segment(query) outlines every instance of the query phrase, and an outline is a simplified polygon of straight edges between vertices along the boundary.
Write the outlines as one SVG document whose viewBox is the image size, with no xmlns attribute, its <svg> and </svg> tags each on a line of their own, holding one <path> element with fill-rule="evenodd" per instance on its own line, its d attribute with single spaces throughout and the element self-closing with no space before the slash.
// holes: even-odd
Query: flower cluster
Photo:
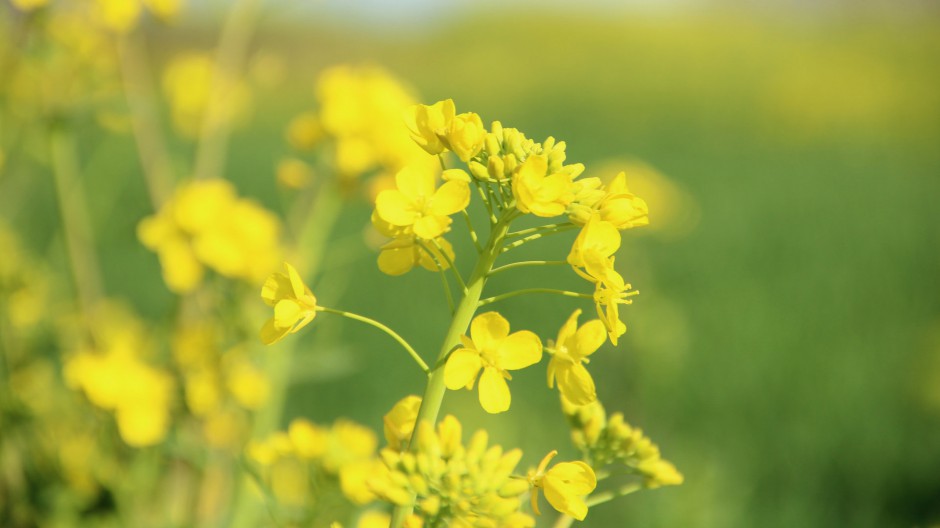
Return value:
<svg viewBox="0 0 940 528">
<path fill-rule="evenodd" d="M 596 470 L 612 464 L 628 468 L 630 472 L 641 476 L 645 487 L 652 488 L 670 485 L 677 485 L 683 483 L 683 476 L 677 470 L 673 464 L 661 457 L 659 449 L 641 430 L 628 425 L 621 413 L 615 413 L 608 417 L 603 406 L 599 401 L 583 406 L 573 406 L 562 399 L 562 405 L 572 430 L 572 440 Z"/>
<path fill-rule="evenodd" d="M 171 374 L 147 361 L 148 352 L 151 347 L 140 322 L 131 314 L 118 306 L 109 304 L 98 307 L 95 317 L 97 322 L 93 345 L 80 346 L 66 362 L 64 372 L 66 383 L 71 387 L 82 391 L 95 406 L 114 412 L 121 438 L 133 447 L 153 445 L 163 440 L 169 430 L 175 383 Z"/>
<path fill-rule="evenodd" d="M 275 216 L 251 200 L 239 198 L 232 184 L 222 179 L 194 180 L 179 187 L 173 197 L 155 215 L 145 218 L 138 226 L 138 236 L 144 245 L 158 254 L 166 283 L 171 290 L 181 294 L 193 291 L 202 281 L 206 266 L 226 277 L 259 282 L 274 269 L 280 259 L 279 239 L 280 223 Z"/>
<path fill-rule="evenodd" d="M 226 74 L 215 69 L 212 56 L 205 52 L 186 52 L 173 57 L 163 71 L 162 86 L 169 104 L 173 125 L 182 136 L 188 138 L 198 138 L 206 118 L 215 120 L 209 125 L 216 127 L 224 123 L 237 123 L 247 115 L 251 99 L 251 92 L 247 84 L 229 79 Z M 211 104 L 217 110 L 210 116 L 207 110 Z"/>
<path fill-rule="evenodd" d="M 275 311 L 262 331 L 262 340 L 270 344 L 307 325 L 320 312 L 333 313 L 374 326 L 396 340 L 429 378 L 424 397 L 410 396 L 398 402 L 384 418 L 384 430 L 388 446 L 380 452 L 384 468 L 363 466 L 369 490 L 397 508 L 391 524 L 398 527 L 419 521 L 432 526 L 534 526 L 534 519 L 521 510 L 523 493 L 530 492 L 532 513 L 539 514 L 538 500 L 542 493 L 555 510 L 582 521 L 591 506 L 618 496 L 610 490 L 594 495 L 599 479 L 595 471 L 617 460 L 644 479 L 645 488 L 680 483 L 681 476 L 650 441 L 615 414 L 608 422 L 598 401 L 594 379 L 585 366 L 607 341 L 615 346 L 626 329 L 618 311 L 637 293 L 615 268 L 615 257 L 622 244 L 621 231 L 648 224 L 646 203 L 628 190 L 623 172 L 606 182 L 598 177 L 581 177 L 585 166 L 566 162 L 566 144 L 551 137 L 540 143 L 495 121 L 488 130 L 475 112 L 458 113 L 451 99 L 428 105 L 415 105 L 405 112 L 405 124 L 413 142 L 432 160 L 436 156 L 443 170 L 423 165 L 406 165 L 395 172 L 395 185 L 377 194 L 371 223 L 390 240 L 379 249 L 378 268 L 389 275 L 400 275 L 418 266 L 440 273 L 453 318 L 433 368 L 400 336 L 386 326 L 363 316 L 321 306 L 290 264 L 287 273 L 270 276 L 261 296 Z M 567 414 L 584 419 L 574 435 L 585 459 L 549 465 L 557 452 L 553 451 L 525 475 L 513 474 L 523 453 L 489 445 L 489 435 L 481 429 L 464 446 L 460 422 L 452 415 L 436 421 L 445 390 L 477 389 L 481 408 L 492 414 L 508 411 L 513 400 L 508 382 L 513 372 L 537 364 L 548 353 L 547 382 L 550 389 L 557 385 Z M 578 325 L 582 309 L 576 309 L 558 331 L 557 340 L 545 342 L 531 330 L 510 331 L 510 322 L 496 310 L 477 314 L 480 308 L 513 296 L 542 292 L 593 301 L 599 317 Z M 488 279 L 495 274 L 521 267 L 563 263 L 594 286 L 591 294 L 545 288 L 524 289 L 482 298 Z M 514 262 L 496 267 L 496 260 L 520 245 L 570 230 L 579 230 L 565 260 Z M 455 265 L 455 249 L 445 237 L 453 228 L 453 214 L 463 214 L 478 257 L 468 278 Z M 486 240 L 477 234 L 469 207 L 474 189 L 486 210 L 490 231 Z M 513 222 L 527 215 L 534 219 L 566 217 L 563 221 L 512 231 Z M 313 142 L 319 137 L 310 119 L 306 132 L 296 121 L 291 136 Z M 447 168 L 446 153 L 452 153 L 466 168 Z"/>
<path fill-rule="evenodd" d="M 373 194 L 388 186 L 392 176 L 406 165 L 430 170 L 437 164 L 429 158 L 413 143 L 400 123 L 402 111 L 414 103 L 414 98 L 404 84 L 379 67 L 342 65 L 328 68 L 319 77 L 315 88 L 318 110 L 300 113 L 289 124 L 286 131 L 287 141 L 297 154 L 315 153 L 322 163 L 328 161 L 330 170 L 337 170 L 344 185 L 349 186 L 361 176 L 375 174 L 376 189 Z M 300 188 L 309 184 L 313 171 L 306 160 L 291 156 L 279 164 L 278 181 L 287 187 Z"/>
<path fill-rule="evenodd" d="M 519 511 L 520 497 L 530 488 L 525 480 L 513 478 L 513 473 L 523 454 L 518 450 L 503 451 L 500 446 L 490 446 L 486 430 L 477 431 L 465 447 L 462 440 L 462 426 L 454 416 L 446 416 L 435 429 L 427 422 L 420 422 L 414 441 L 415 452 L 403 452 L 390 448 L 382 449 L 381 456 L 389 471 L 388 476 L 372 478 L 369 483 L 381 498 L 396 505 L 415 505 L 417 513 L 431 526 L 442 525 L 468 527 L 534 527 L 534 519 Z"/>
<path fill-rule="evenodd" d="M 330 427 L 322 427 L 304 419 L 294 419 L 286 432 L 276 432 L 264 440 L 251 442 L 246 449 L 248 456 L 259 468 L 262 483 L 270 490 L 281 504 L 297 507 L 311 506 L 312 490 L 316 485 L 338 487 L 347 499 L 356 504 L 367 504 L 377 499 L 366 482 L 375 475 L 382 474 L 382 464 L 375 456 L 378 441 L 374 432 L 368 428 L 345 419 L 338 420 Z"/>
</svg>

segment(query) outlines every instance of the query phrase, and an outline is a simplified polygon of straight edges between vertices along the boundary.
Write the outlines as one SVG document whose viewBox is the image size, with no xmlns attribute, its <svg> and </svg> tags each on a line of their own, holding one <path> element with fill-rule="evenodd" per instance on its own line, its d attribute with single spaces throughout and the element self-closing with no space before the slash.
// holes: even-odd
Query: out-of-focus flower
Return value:
<svg viewBox="0 0 940 528">
<path fill-rule="evenodd" d="M 236 123 L 247 116 L 251 100 L 250 90 L 245 83 L 228 78 L 215 67 L 212 56 L 208 53 L 190 52 L 174 57 L 166 67 L 163 76 L 163 87 L 170 104 L 173 123 L 177 130 L 185 137 L 192 138 L 198 137 L 203 127 L 207 108 L 214 97 L 220 99 L 213 103 L 218 111 L 212 117 L 217 121 L 209 124 L 213 127 Z M 116 0 L 122 2 L 131 0 Z"/>
<path fill-rule="evenodd" d="M 261 331 L 261 340 L 268 345 L 275 343 L 290 333 L 297 332 L 314 319 L 316 315 L 317 302 L 315 297 L 307 286 L 303 282 L 296 270 L 290 264 L 284 263 L 288 274 L 278 273 L 272 274 L 265 283 L 262 289 L 261 295 L 266 304 L 274 308 L 274 316 L 266 322 Z"/>
<path fill-rule="evenodd" d="M 384 433 L 389 448 L 398 450 L 402 450 L 408 443 L 413 433 L 415 424 L 422 401 L 421 397 L 414 395 L 409 395 L 404 398 L 395 404 L 391 410 L 383 417 Z"/>
<path fill-rule="evenodd" d="M 259 282 L 275 268 L 281 252 L 279 246 L 280 224 L 276 216 L 249 200 L 238 198 L 232 185 L 224 180 L 211 179 L 190 182 L 182 185 L 157 214 L 143 219 L 138 226 L 138 237 L 144 245 L 158 253 L 165 281 L 170 289 L 177 293 L 189 293 L 201 283 L 206 266 L 227 277 Z"/>
</svg>

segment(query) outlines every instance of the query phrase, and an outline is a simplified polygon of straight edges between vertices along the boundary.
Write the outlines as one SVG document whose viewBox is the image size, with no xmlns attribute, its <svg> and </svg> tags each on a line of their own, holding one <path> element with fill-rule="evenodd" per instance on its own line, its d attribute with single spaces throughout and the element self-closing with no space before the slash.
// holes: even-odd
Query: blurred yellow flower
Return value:
<svg viewBox="0 0 940 528">
<path fill-rule="evenodd" d="M 313 180 L 314 174 L 313 170 L 307 162 L 293 157 L 280 160 L 277 166 L 276 171 L 277 182 L 282 186 L 291 189 L 299 190 L 308 187 Z"/>
<path fill-rule="evenodd" d="M 582 363 L 589 363 L 588 357 L 596 351 L 607 339 L 605 325 L 599 320 L 593 320 L 586 323 L 579 328 L 577 322 L 582 310 L 578 309 L 570 317 L 559 332 L 547 373 L 549 387 L 552 388 L 557 380 L 559 390 L 564 398 L 576 405 L 586 405 L 596 400 L 596 391 L 593 379 Z"/>
<path fill-rule="evenodd" d="M 14 7 L 23 11 L 29 11 L 37 9 L 45 6 L 49 4 L 49 0 L 11 0 L 11 3 Z"/>
<path fill-rule="evenodd" d="M 383 417 L 384 433 L 389 448 L 397 450 L 401 450 L 406 447 L 412 435 L 422 400 L 421 396 L 409 395 L 404 398 L 395 404 L 391 410 Z"/>
<path fill-rule="evenodd" d="M 261 291 L 261 296 L 265 303 L 274 308 L 274 316 L 266 322 L 261 331 L 261 341 L 268 345 L 275 343 L 290 333 L 299 331 L 316 317 L 316 298 L 302 280 L 294 267 L 285 262 L 287 274 L 275 273 L 268 278 Z"/>
<path fill-rule="evenodd" d="M 539 489 L 543 490 L 546 498 L 553 508 L 582 522 L 587 515 L 588 507 L 584 501 L 584 496 L 588 495 L 596 488 L 597 480 L 592 468 L 582 461 L 558 463 L 550 469 L 545 470 L 549 462 L 557 455 L 557 451 L 551 451 L 541 462 L 537 470 L 530 472 L 528 479 L 533 489 L 531 497 L 532 510 L 539 515 L 538 494 Z"/>
<path fill-rule="evenodd" d="M 214 127 L 224 124 L 233 124 L 247 116 L 251 101 L 251 93 L 245 83 L 224 77 L 224 73 L 215 67 L 213 58 L 209 53 L 199 52 L 187 52 L 174 57 L 166 67 L 163 76 L 163 88 L 170 104 L 172 120 L 175 127 L 182 136 L 189 138 L 195 138 L 199 136 L 207 116 L 206 111 L 213 98 L 220 98 L 214 103 L 217 110 L 210 125 Z M 107 0 L 125 3 L 134 3 L 130 0 Z"/>
<path fill-rule="evenodd" d="M 138 237 L 144 245 L 158 254 L 165 282 L 172 291 L 181 294 L 191 292 L 202 282 L 205 265 L 226 277 L 260 281 L 275 268 L 279 255 L 280 223 L 276 216 L 249 200 L 238 198 L 231 183 L 217 178 L 185 183 L 178 188 L 172 197 L 156 214 L 143 219 L 138 225 Z"/>
<path fill-rule="evenodd" d="M 289 123 L 285 135 L 287 140 L 291 147 L 299 151 L 308 151 L 313 150 L 324 136 L 324 132 L 317 115 L 312 112 L 304 112 L 294 117 Z"/>
<path fill-rule="evenodd" d="M 517 208 L 524 213 L 530 213 L 542 217 L 554 217 L 564 213 L 567 205 L 574 197 L 572 190 L 572 176 L 567 172 L 559 172 L 549 173 L 549 166 L 547 158 L 541 155 L 532 155 L 527 158 L 524 163 L 517 168 L 512 177 L 512 190 L 515 197 Z"/>
<path fill-rule="evenodd" d="M 489 312 L 476 316 L 471 323 L 471 338 L 461 336 L 463 347 L 456 350 L 449 356 L 445 365 L 445 385 L 452 390 L 464 388 L 471 389 L 479 374 L 479 399 L 482 406 L 488 413 L 499 413 L 510 409 L 511 395 L 505 379 L 512 379 L 508 371 L 521 369 L 539 362 L 542 355 L 542 345 L 540 340 L 533 332 L 521 331 L 510 334 L 509 322 L 496 312 Z"/>
<path fill-rule="evenodd" d="M 410 227 L 419 238 L 427 240 L 435 239 L 448 231 L 452 220 L 449 216 L 466 208 L 470 199 L 470 191 L 467 183 L 459 180 L 448 181 L 436 189 L 434 172 L 407 166 L 396 174 L 396 189 L 383 191 L 378 196 L 376 202 L 376 210 L 380 218 L 394 226 L 403 227 Z"/>
</svg>

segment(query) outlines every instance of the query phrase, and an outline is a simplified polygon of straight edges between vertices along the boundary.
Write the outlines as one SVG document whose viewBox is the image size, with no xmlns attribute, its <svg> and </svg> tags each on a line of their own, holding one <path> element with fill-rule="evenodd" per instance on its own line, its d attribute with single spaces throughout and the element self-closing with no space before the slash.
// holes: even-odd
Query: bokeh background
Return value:
<svg viewBox="0 0 940 528">
<path fill-rule="evenodd" d="M 621 313 L 629 330 L 620 347 L 604 346 L 592 363 L 601 401 L 649 434 L 686 477 L 684 485 L 640 494 L 592 509 L 586 526 L 906 526 L 940 524 L 940 283 L 940 11 L 930 2 L 482 2 L 373 2 L 267 2 L 251 44 L 255 67 L 269 79 L 254 89 L 249 116 L 232 135 L 225 175 L 245 194 L 275 211 L 284 211 L 273 169 L 286 150 L 282 131 L 293 115 L 313 107 L 313 85 L 321 69 L 337 63 L 377 64 L 403 80 L 428 104 L 444 98 L 539 140 L 551 135 L 568 142 L 568 157 L 596 172 L 626 170 L 633 190 L 649 201 L 651 227 L 626 231 L 617 266 L 642 294 Z M 300 415 L 324 423 L 343 415 L 377 428 L 392 401 L 423 389 L 422 379 L 384 336 L 346 321 L 324 318 L 293 339 L 300 341 L 283 424 Z M 131 138 L 88 126 L 79 137 L 85 162 L 84 178 L 106 290 L 122 297 L 144 316 L 160 318 L 172 309 L 173 297 L 163 284 L 157 259 L 136 240 L 136 224 L 151 211 Z M 365 202 L 345 207 L 328 252 L 342 245 L 342 255 L 326 256 L 322 275 L 311 287 L 331 305 L 368 315 L 396 329 L 430 358 L 442 338 L 449 319 L 436 277 L 422 271 L 394 278 L 380 274 L 363 236 L 371 209 Z M 444 409 L 463 418 L 467 430 L 486 426 L 495 440 L 537 454 L 567 443 L 567 430 L 554 392 L 546 389 L 540 368 L 514 374 L 512 410 L 499 416 L 484 415 L 472 393 L 448 393 Z M 0 185 L 0 216 L 22 234 L 25 245 L 55 268 L 64 260 L 54 187 L 30 158 L 8 159 Z M 197 6 L 176 24 L 144 26 L 154 69 L 186 49 L 212 46 L 225 3 Z M 568 299 L 516 298 L 503 304 L 512 325 L 552 338 L 573 307 Z M 578 288 L 578 278 L 564 270 L 551 268 L 492 280 L 493 293 L 523 284 Z M 569 238 L 561 237 L 527 249 L 531 256 L 565 255 Z M 469 272 L 471 245 L 459 234 L 453 238 L 461 268 Z M 171 147 L 182 158 L 192 147 L 181 141 Z M 7 142 L 20 132 L 4 127 Z"/>
</svg>

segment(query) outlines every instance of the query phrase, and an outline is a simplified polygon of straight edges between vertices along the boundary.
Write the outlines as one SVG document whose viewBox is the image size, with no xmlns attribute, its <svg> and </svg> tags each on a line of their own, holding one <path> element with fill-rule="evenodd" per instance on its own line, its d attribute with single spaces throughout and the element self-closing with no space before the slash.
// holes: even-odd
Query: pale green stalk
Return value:
<svg viewBox="0 0 940 528">
<path fill-rule="evenodd" d="M 495 261 L 500 254 L 504 239 L 514 215 L 510 212 L 497 221 L 491 231 L 490 236 L 467 282 L 467 288 L 457 307 L 435 363 L 435 367 L 430 374 L 416 421 L 415 433 L 418 429 L 417 424 L 423 422 L 436 423 L 446 388 L 442 366 L 449 353 L 459 344 L 461 336 L 465 334 L 472 319 L 475 314 L 489 273 Z M 397 506 L 394 511 L 391 526 L 395 528 L 401 528 L 405 520 L 413 510 L 413 506 Z M 415 448 L 413 433 L 410 445 L 411 450 Z"/>
<path fill-rule="evenodd" d="M 413 347 L 398 334 L 385 325 L 370 318 L 350 312 L 319 306 L 315 309 L 319 312 L 331 313 L 338 315 L 360 322 L 370 325 L 382 331 L 391 337 L 403 347 L 422 370 L 426 374 L 430 373 L 430 369 Z"/>
<path fill-rule="evenodd" d="M 499 273 L 513 269 L 525 267 L 546 266 L 567 265 L 568 261 L 550 261 L 543 260 L 539 261 L 524 261 L 516 262 L 494 268 L 489 274 L 489 277 Z"/>
<path fill-rule="evenodd" d="M 594 299 L 593 295 L 563 290 L 547 288 L 531 288 L 512 291 L 507 293 L 488 298 L 479 301 L 479 306 L 483 306 L 506 299 L 521 295 L 536 293 L 545 293 L 585 299 Z"/>
</svg>

